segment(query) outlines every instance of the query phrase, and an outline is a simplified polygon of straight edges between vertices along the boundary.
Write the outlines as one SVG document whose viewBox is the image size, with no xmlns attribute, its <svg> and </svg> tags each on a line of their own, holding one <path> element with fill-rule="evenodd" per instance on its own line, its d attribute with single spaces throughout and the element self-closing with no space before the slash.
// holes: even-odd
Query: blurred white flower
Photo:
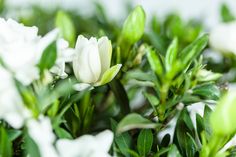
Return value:
<svg viewBox="0 0 236 157">
<path fill-rule="evenodd" d="M 196 121 L 196 114 L 199 114 L 202 118 L 204 114 L 204 112 L 205 104 L 201 102 L 197 102 L 199 103 L 194 103 L 188 106 L 187 105 L 187 109 L 190 115 L 190 117 L 195 128 L 195 129 L 197 128 L 196 124 L 197 126 Z"/>
<path fill-rule="evenodd" d="M 15 86 L 14 81 L 11 76 L 11 75 L 8 71 L 1 67 L 0 68 L 0 114 L 0 119 L 3 119 L 10 124 L 13 128 L 18 129 L 22 127 L 24 123 L 25 120 L 31 116 L 31 114 L 29 110 L 25 107 L 19 94 Z"/>
<path fill-rule="evenodd" d="M 44 117 L 42 116 L 38 118 L 40 119 L 39 120 L 33 119 L 29 120 L 27 123 L 28 132 L 30 136 L 38 146 L 41 157 L 57 157 L 58 155 L 54 146 L 55 145 L 53 145 L 56 139 L 56 138 L 53 132 L 50 120 L 48 117 Z"/>
<path fill-rule="evenodd" d="M 66 40 L 62 39 L 58 39 L 57 42 L 57 59 L 55 65 L 49 70 L 53 73 L 56 74 L 62 78 L 66 78 L 68 76 L 65 72 L 65 64 L 71 62 L 72 62 L 74 53 L 75 51 L 73 49 L 69 48 L 68 49 L 69 45 L 69 44 Z"/>
<path fill-rule="evenodd" d="M 121 67 L 121 64 L 118 64 L 110 68 L 111 59 L 112 55 L 112 48 L 111 41 L 106 37 L 102 37 L 99 39 L 93 38 L 93 37 L 89 39 L 89 40 L 81 35 L 79 35 L 77 40 L 75 48 L 76 52 L 73 61 L 73 67 L 74 73 L 76 77 L 81 83 L 78 84 L 74 87 L 78 90 L 82 90 L 87 87 L 92 86 L 99 86 L 105 84 L 109 82 L 116 76 L 119 71 Z"/>
<path fill-rule="evenodd" d="M 236 21 L 234 22 L 227 23 L 223 23 L 219 25 L 218 25 L 214 28 L 211 30 L 209 39 L 210 45 L 212 48 L 218 51 L 225 53 L 232 53 L 236 54 Z"/>
<path fill-rule="evenodd" d="M 60 157 L 110 157 L 110 154 L 109 156 L 108 152 L 111 146 L 113 139 L 113 134 L 111 131 L 107 130 L 104 131 L 95 136 L 90 135 L 86 135 L 82 136 L 77 139 L 73 140 L 63 139 L 57 141 L 56 146 L 60 155 Z"/>
<path fill-rule="evenodd" d="M 40 41 L 39 48 L 40 50 L 41 48 L 40 52 L 44 52 L 42 51 L 50 44 L 54 41 L 56 41 L 57 49 L 57 58 L 55 64 L 50 70 L 50 72 L 51 72 L 61 77 L 61 78 L 65 78 L 68 76 L 65 72 L 65 64 L 69 62 L 72 62 L 74 53 L 75 52 L 74 49 L 70 48 L 69 47 L 69 43 L 65 40 L 61 38 L 58 38 L 59 32 L 59 30 L 58 29 L 54 29 L 54 30 L 45 35 Z M 41 56 L 41 55 L 42 54 L 38 55 Z"/>
<path fill-rule="evenodd" d="M 14 73 L 16 78 L 22 83 L 25 85 L 31 84 L 32 80 L 39 78 L 38 72 L 38 68 L 36 67 L 37 61 L 37 53 L 36 55 L 37 50 L 37 46 L 36 46 L 40 38 L 37 34 L 38 30 L 37 27 L 27 27 L 22 24 L 20 24 L 15 21 L 11 19 L 7 20 L 0 18 L 0 56 L 8 68 Z"/>
</svg>

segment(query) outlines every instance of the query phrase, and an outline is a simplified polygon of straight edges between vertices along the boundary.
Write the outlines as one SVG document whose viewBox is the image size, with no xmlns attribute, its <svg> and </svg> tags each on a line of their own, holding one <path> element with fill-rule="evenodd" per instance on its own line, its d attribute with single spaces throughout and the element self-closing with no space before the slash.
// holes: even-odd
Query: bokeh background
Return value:
<svg viewBox="0 0 236 157">
<path fill-rule="evenodd" d="M 13 8 L 12 10 L 21 8 L 25 8 L 23 12 L 22 10 L 22 14 L 26 14 L 28 9 L 33 5 L 39 5 L 46 9 L 50 10 L 58 6 L 59 6 L 65 9 L 72 10 L 81 14 L 90 16 L 94 12 L 95 8 L 93 4 L 95 3 L 101 3 L 109 14 L 108 18 L 119 20 L 123 20 L 127 14 L 125 7 L 127 3 L 133 6 L 140 4 L 143 6 L 149 18 L 154 14 L 161 18 L 170 12 L 177 12 L 184 19 L 194 18 L 199 19 L 205 23 L 206 27 L 211 28 L 220 22 L 219 13 L 219 8 L 222 3 L 227 3 L 231 10 L 236 14 L 236 0 L 6 0 L 6 6 Z M 15 13 L 13 12 L 8 14 L 8 17 L 15 17 L 15 14 L 19 14 L 19 12 Z"/>
</svg>

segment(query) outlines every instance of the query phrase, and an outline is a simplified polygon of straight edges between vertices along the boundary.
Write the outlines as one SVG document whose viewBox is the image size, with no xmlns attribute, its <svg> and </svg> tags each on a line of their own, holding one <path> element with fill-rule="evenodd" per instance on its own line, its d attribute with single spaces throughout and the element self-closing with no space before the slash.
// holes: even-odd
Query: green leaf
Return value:
<svg viewBox="0 0 236 157">
<path fill-rule="evenodd" d="M 117 122 L 115 120 L 111 119 L 111 127 L 113 132 L 115 132 L 115 136 L 114 139 L 115 143 L 118 147 L 121 153 L 122 154 L 126 157 L 130 157 L 130 152 L 129 152 L 131 145 L 132 140 L 131 137 L 128 132 L 123 133 L 119 134 L 116 134 L 117 126 Z"/>
<path fill-rule="evenodd" d="M 33 138 L 32 140 L 28 134 L 25 136 L 25 142 L 24 144 L 26 149 L 25 152 L 26 150 L 25 154 L 26 154 L 33 157 L 41 157 L 39 149 L 37 145 L 34 141 Z"/>
<path fill-rule="evenodd" d="M 57 127 L 54 129 L 56 134 L 59 138 L 73 139 L 73 138 L 69 132 L 62 128 L 58 127 Z"/>
<path fill-rule="evenodd" d="M 175 130 L 174 141 L 180 149 L 181 150 L 181 154 L 187 157 L 194 157 L 194 156 L 197 151 L 197 147 L 195 141 L 193 140 L 195 136 L 195 131 L 190 117 L 189 114 L 185 108 L 181 113 L 181 114 L 178 119 Z"/>
<path fill-rule="evenodd" d="M 235 17 L 234 16 L 228 7 L 227 4 L 223 3 L 225 4 L 222 4 L 221 9 L 221 18 L 223 22 L 230 22 L 235 20 Z"/>
<path fill-rule="evenodd" d="M 157 108 L 160 102 L 158 98 L 157 97 L 150 94 L 146 92 L 143 93 L 143 94 L 147 99 L 148 101 L 151 105 L 156 113 L 157 113 Z"/>
<path fill-rule="evenodd" d="M 168 153 L 167 157 L 182 157 L 180 153 L 179 152 L 178 148 L 173 144 L 174 145 L 171 145 L 169 150 Z"/>
<path fill-rule="evenodd" d="M 197 95 L 203 98 L 213 100 L 218 100 L 220 96 L 220 91 L 218 87 L 216 85 L 212 84 L 202 84 L 204 85 L 200 85 L 196 87 L 192 90 L 192 94 L 195 95 Z"/>
<path fill-rule="evenodd" d="M 132 45 L 133 44 L 139 40 L 142 36 L 144 32 L 145 22 L 146 18 L 145 13 L 142 7 L 141 6 L 137 6 L 129 15 L 125 21 L 123 25 L 122 33 L 121 34 L 121 38 L 127 42 Z"/>
<path fill-rule="evenodd" d="M 178 48 L 178 38 L 174 38 L 174 39 L 168 48 L 167 51 L 165 58 L 165 62 L 166 70 L 169 71 L 173 65 L 173 64 L 175 61 L 177 56 Z"/>
<path fill-rule="evenodd" d="M 149 120 L 136 113 L 132 113 L 128 115 L 121 120 L 117 127 L 117 132 L 120 133 L 133 129 L 137 129 L 138 128 L 142 129 L 147 128 L 145 129 L 152 128 L 156 128 L 157 126 L 157 124 L 152 122 Z"/>
<path fill-rule="evenodd" d="M 179 57 L 180 62 L 181 60 L 182 65 L 182 69 L 188 68 L 186 67 L 195 60 L 202 52 L 207 45 L 208 41 L 208 35 L 204 35 L 194 41 L 180 52 Z"/>
<path fill-rule="evenodd" d="M 46 69 L 50 69 L 54 64 L 57 58 L 57 50 L 56 43 L 55 41 L 51 43 L 44 51 L 41 57 L 40 61 L 38 65 L 39 68 L 41 73 Z"/>
<path fill-rule="evenodd" d="M 8 136 L 6 130 L 2 127 L 0 127 L 0 156 L 3 157 L 11 157 L 12 155 L 12 145 L 11 141 Z"/>
<path fill-rule="evenodd" d="M 7 130 L 8 138 L 11 140 L 9 141 L 13 141 L 19 137 L 22 133 L 23 132 L 19 130 L 9 129 L 11 130 Z"/>
<path fill-rule="evenodd" d="M 120 70 L 122 65 L 121 64 L 117 64 L 117 65 L 111 67 L 111 68 L 106 71 L 105 72 L 102 77 L 100 81 L 99 82 L 94 85 L 96 86 L 100 86 L 105 84 L 111 81 L 117 74 Z"/>
<path fill-rule="evenodd" d="M 65 39 L 69 42 L 71 47 L 73 47 L 75 42 L 75 38 L 76 32 L 74 24 L 72 20 L 68 14 L 62 11 L 58 11 L 56 18 L 55 24 L 57 28 L 59 28 L 60 31 L 64 39 Z"/>
<path fill-rule="evenodd" d="M 138 151 L 141 156 L 147 156 L 147 155 L 151 150 L 153 142 L 153 135 L 151 130 L 147 129 L 143 129 L 143 131 L 142 129 L 138 137 L 137 144 Z"/>
<path fill-rule="evenodd" d="M 116 79 L 112 79 L 114 80 L 109 83 L 109 84 L 116 98 L 116 100 L 119 104 L 121 108 L 121 113 L 125 115 L 130 113 L 129 99 L 126 91 L 124 87 L 120 81 L 121 80 Z"/>
<path fill-rule="evenodd" d="M 236 130 L 236 125 L 233 124 L 236 124 L 236 104 L 235 106 L 236 98 L 236 93 L 234 92 L 229 92 L 223 96 L 217 104 L 217 106 L 210 116 L 210 122 L 213 132 L 217 135 L 219 135 L 224 136 L 222 135 L 229 136 L 235 134 Z"/>
<path fill-rule="evenodd" d="M 158 57 L 158 54 L 153 50 L 149 48 L 148 52 L 147 53 L 147 58 L 152 70 L 159 76 L 161 77 L 164 71 L 163 65 L 161 59 L 159 55 Z"/>
</svg>

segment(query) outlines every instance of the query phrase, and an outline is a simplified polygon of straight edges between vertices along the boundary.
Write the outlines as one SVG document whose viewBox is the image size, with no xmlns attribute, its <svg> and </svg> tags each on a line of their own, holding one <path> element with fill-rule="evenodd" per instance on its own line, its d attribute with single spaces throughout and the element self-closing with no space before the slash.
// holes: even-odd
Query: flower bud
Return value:
<svg viewBox="0 0 236 157">
<path fill-rule="evenodd" d="M 119 71 L 121 67 L 120 63 L 110 68 L 111 59 L 112 55 L 112 48 L 111 41 L 106 37 L 101 37 L 98 41 L 97 39 L 92 37 L 93 38 L 88 39 L 80 35 L 78 37 L 75 49 L 75 55 L 73 61 L 73 67 L 74 73 L 77 79 L 83 83 L 84 83 L 82 86 L 75 85 L 77 89 L 81 90 L 81 86 L 85 87 L 88 87 L 88 83 L 92 86 L 99 86 L 107 83 L 111 81 L 116 75 Z"/>
<path fill-rule="evenodd" d="M 215 110 L 211 115 L 210 120 L 210 122 L 213 132 L 219 135 L 230 135 L 234 133 L 235 133 L 236 129 L 236 92 L 234 91 L 235 92 L 230 92 L 225 95 L 219 102 Z"/>
<path fill-rule="evenodd" d="M 121 34 L 122 39 L 129 43 L 129 44 L 133 44 L 139 40 L 142 36 L 144 32 L 145 22 L 146 19 L 144 10 L 143 9 L 141 6 L 137 6 L 130 14 L 125 21 L 123 27 L 122 32 L 122 36 Z"/>
</svg>

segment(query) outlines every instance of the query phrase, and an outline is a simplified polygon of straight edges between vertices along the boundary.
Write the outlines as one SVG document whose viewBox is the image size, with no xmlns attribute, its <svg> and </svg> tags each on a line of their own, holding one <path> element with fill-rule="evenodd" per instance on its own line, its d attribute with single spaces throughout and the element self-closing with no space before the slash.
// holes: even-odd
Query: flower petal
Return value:
<svg viewBox="0 0 236 157">
<path fill-rule="evenodd" d="M 120 64 L 116 64 L 118 65 L 113 66 L 109 69 L 106 71 L 105 72 L 102 77 L 100 81 L 95 84 L 95 86 L 100 86 L 105 84 L 109 82 L 116 76 L 120 69 L 122 65 Z"/>
<path fill-rule="evenodd" d="M 104 74 L 105 71 L 110 68 L 110 64 L 112 55 L 112 48 L 111 41 L 106 37 L 101 37 L 98 41 L 98 45 L 100 57 L 101 63 L 101 74 Z"/>
<path fill-rule="evenodd" d="M 95 136 L 95 137 L 97 141 L 100 145 L 101 146 L 100 148 L 102 152 L 108 152 L 112 143 L 113 139 L 114 136 L 112 131 L 108 130 L 106 130 L 102 132 Z"/>
<path fill-rule="evenodd" d="M 77 50 L 75 57 L 73 61 L 73 67 L 74 73 L 77 79 L 84 83 L 92 83 L 96 82 L 99 78 L 101 70 L 101 64 L 100 62 L 98 49 L 97 45 L 93 44 L 88 44 L 81 50 Z"/>
</svg>

